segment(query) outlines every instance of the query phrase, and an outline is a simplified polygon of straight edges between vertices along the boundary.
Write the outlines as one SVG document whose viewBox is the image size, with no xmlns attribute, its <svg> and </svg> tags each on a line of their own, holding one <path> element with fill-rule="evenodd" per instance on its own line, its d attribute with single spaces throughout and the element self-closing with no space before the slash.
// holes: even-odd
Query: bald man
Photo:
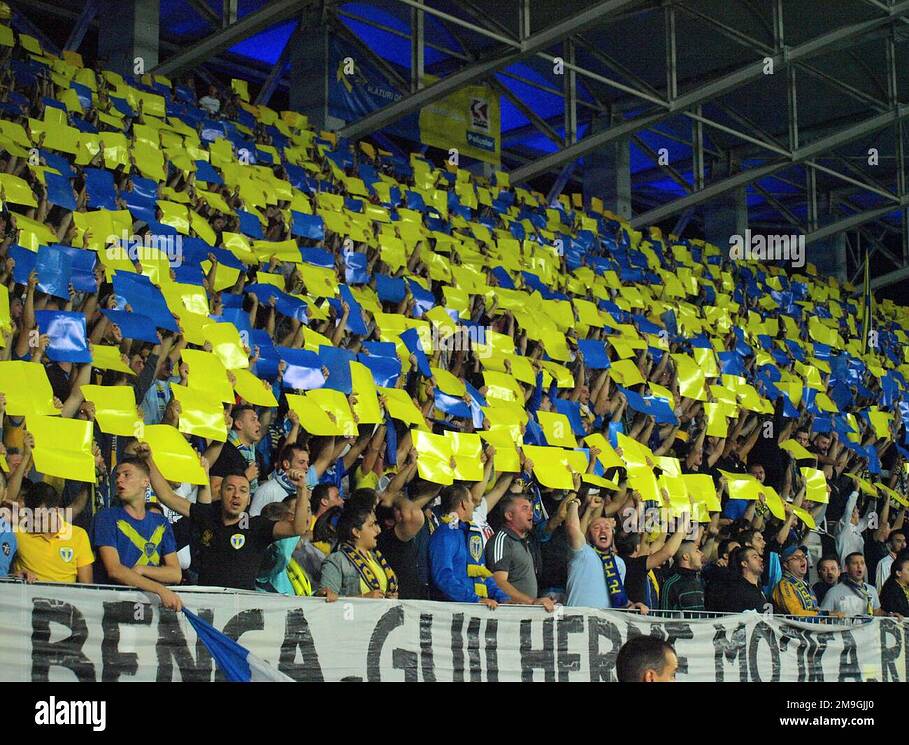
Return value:
<svg viewBox="0 0 909 745">
<path fill-rule="evenodd" d="M 674 558 L 674 572 L 664 583 L 661 594 L 661 608 L 665 610 L 692 611 L 700 611 L 705 609 L 704 596 L 704 584 L 701 574 L 703 563 L 703 554 L 697 544 L 692 541 L 685 541 L 681 545 Z"/>
</svg>

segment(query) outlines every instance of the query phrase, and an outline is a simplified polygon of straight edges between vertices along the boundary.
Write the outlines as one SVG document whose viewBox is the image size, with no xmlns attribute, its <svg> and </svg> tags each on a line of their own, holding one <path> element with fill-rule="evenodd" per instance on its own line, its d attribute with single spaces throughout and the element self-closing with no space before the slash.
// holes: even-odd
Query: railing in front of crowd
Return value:
<svg viewBox="0 0 909 745">
<path fill-rule="evenodd" d="M 874 618 L 870 616 L 864 616 L 839 617 L 822 615 L 814 616 L 799 616 L 775 613 L 761 613 L 754 611 L 755 614 L 771 619 L 826 625 L 852 626 L 871 622 Z M 650 609 L 646 615 L 651 618 L 663 618 L 679 620 L 700 620 L 723 619 L 741 614 L 727 612 L 691 610 L 687 611 L 655 609 Z M 642 615 L 637 609 L 615 609 L 621 612 Z"/>
<path fill-rule="evenodd" d="M 770 619 L 825 625 L 851 626 L 872 622 L 871 616 L 836 617 L 828 616 L 798 616 L 773 613 L 754 613 Z M 723 619 L 742 614 L 716 611 L 689 611 L 649 609 L 646 617 L 673 620 L 700 620 Z M 170 588 L 179 593 L 214 593 L 256 595 L 263 593 L 219 587 L 177 585 Z M 87 591 L 98 590 L 135 591 L 134 589 L 120 585 L 88 584 L 74 585 Z M 542 605 L 502 605 L 499 609 L 509 612 L 520 611 L 546 613 Z M 25 584 L 23 580 L 13 577 L 0 577 L 0 586 L 6 585 Z M 645 615 L 636 609 L 608 609 L 616 612 L 633 614 L 640 616 Z M 556 605 L 556 613 L 561 615 L 573 609 L 568 606 Z M 59 583 L 37 582 L 33 584 L 50 587 L 59 586 Z"/>
</svg>

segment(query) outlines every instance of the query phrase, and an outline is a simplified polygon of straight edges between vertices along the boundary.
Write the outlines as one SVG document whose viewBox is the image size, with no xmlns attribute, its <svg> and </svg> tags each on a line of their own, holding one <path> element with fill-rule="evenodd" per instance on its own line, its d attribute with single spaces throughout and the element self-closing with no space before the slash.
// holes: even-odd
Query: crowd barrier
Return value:
<svg viewBox="0 0 909 745">
<path fill-rule="evenodd" d="M 495 610 L 470 604 L 342 598 L 333 604 L 321 598 L 290 598 L 278 595 L 203 588 L 179 588 L 184 605 L 296 681 L 615 681 L 615 656 L 628 637 L 641 634 L 666 637 L 678 652 L 680 681 L 906 681 L 909 658 L 909 623 L 889 618 L 860 619 L 846 623 L 815 623 L 767 614 L 749 613 L 708 617 L 648 615 L 563 607 L 551 614 L 530 606 L 502 606 Z M 162 609 L 157 598 L 130 589 L 98 586 L 69 586 L 2 582 L 0 586 L 0 674 L 5 681 L 207 681 L 220 679 L 216 667 L 183 615 Z"/>
</svg>

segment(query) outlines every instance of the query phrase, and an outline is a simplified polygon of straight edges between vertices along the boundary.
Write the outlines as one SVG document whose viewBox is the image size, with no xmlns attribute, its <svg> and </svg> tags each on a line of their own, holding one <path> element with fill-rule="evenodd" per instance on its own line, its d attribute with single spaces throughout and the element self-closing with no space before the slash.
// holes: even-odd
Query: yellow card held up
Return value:
<svg viewBox="0 0 909 745">
<path fill-rule="evenodd" d="M 0 365 L 0 391 L 6 395 L 6 413 L 13 416 L 46 415 L 56 415 L 60 413 L 53 405 L 53 392 L 43 365 L 22 361 L 2 361 Z"/>
<path fill-rule="evenodd" d="M 547 444 L 551 446 L 557 446 L 571 448 L 577 447 L 577 441 L 572 431 L 570 423 L 566 415 L 555 412 L 541 411 L 537 411 L 537 417 L 545 435 Z"/>
<path fill-rule="evenodd" d="M 454 480 L 454 470 L 451 464 L 453 456 L 452 449 L 452 441 L 444 436 L 420 430 L 412 430 L 411 434 L 414 448 L 417 453 L 417 467 L 420 477 L 430 482 L 446 485 L 452 484 Z"/>
<path fill-rule="evenodd" d="M 221 361 L 215 354 L 198 350 L 184 349 L 181 353 L 182 358 L 189 368 L 188 386 L 206 392 L 209 396 L 226 403 L 233 403 L 235 399 L 233 390 L 227 377 L 226 369 Z"/>
<path fill-rule="evenodd" d="M 234 390 L 244 401 L 255 406 L 277 407 L 278 403 L 268 383 L 258 378 L 247 369 L 237 369 L 232 371 L 235 378 Z"/>
<path fill-rule="evenodd" d="M 34 415 L 26 417 L 26 425 L 36 441 L 33 454 L 35 469 L 45 475 L 83 482 L 95 482 L 95 470 L 94 457 L 91 450 L 92 440 L 92 424 L 89 420 L 65 419 L 58 417 Z"/>
<path fill-rule="evenodd" d="M 160 425 L 150 425 L 143 428 L 138 439 L 151 447 L 152 459 L 164 477 L 171 482 L 205 485 L 209 482 L 198 455 L 179 431 L 170 425 Z"/>
<path fill-rule="evenodd" d="M 286 394 L 288 405 L 299 417 L 301 427 L 312 435 L 321 436 L 336 436 L 341 434 L 341 429 L 337 422 L 332 420 L 314 401 L 305 396 L 297 394 Z"/>
<path fill-rule="evenodd" d="M 470 433 L 460 433 L 446 430 L 445 437 L 451 441 L 451 449 L 454 459 L 454 467 L 453 474 L 456 479 L 468 481 L 479 481 L 483 479 L 484 467 L 482 460 L 482 440 L 478 434 Z"/>
<path fill-rule="evenodd" d="M 94 404 L 95 408 L 95 418 L 102 432 L 115 435 L 131 437 L 136 436 L 140 427 L 144 426 L 137 413 L 137 408 L 135 400 L 135 392 L 132 386 L 110 386 L 90 385 L 86 384 L 81 387 L 81 391 L 86 400 Z"/>
<path fill-rule="evenodd" d="M 306 398 L 320 408 L 340 429 L 340 434 L 345 437 L 356 437 L 358 433 L 358 428 L 346 396 L 342 391 L 325 388 L 311 390 L 306 393 Z"/>
<path fill-rule="evenodd" d="M 207 393 L 195 388 L 186 387 L 172 382 L 171 387 L 174 397 L 180 404 L 181 411 L 178 426 L 179 431 L 188 434 L 206 438 L 219 442 L 225 442 L 227 437 L 227 430 L 222 403 Z"/>
</svg>

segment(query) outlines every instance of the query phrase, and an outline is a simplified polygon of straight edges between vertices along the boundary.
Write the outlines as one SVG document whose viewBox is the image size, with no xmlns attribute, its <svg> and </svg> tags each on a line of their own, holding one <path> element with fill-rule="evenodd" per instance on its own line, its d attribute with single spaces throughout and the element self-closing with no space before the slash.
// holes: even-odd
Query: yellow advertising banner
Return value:
<svg viewBox="0 0 909 745">
<path fill-rule="evenodd" d="M 450 153 L 453 148 L 459 154 L 496 165 L 500 165 L 501 127 L 499 97 L 489 86 L 471 84 L 423 108 L 419 117 L 420 138 L 422 143 L 440 148 Z M 436 81 L 427 79 L 427 84 Z"/>
</svg>

